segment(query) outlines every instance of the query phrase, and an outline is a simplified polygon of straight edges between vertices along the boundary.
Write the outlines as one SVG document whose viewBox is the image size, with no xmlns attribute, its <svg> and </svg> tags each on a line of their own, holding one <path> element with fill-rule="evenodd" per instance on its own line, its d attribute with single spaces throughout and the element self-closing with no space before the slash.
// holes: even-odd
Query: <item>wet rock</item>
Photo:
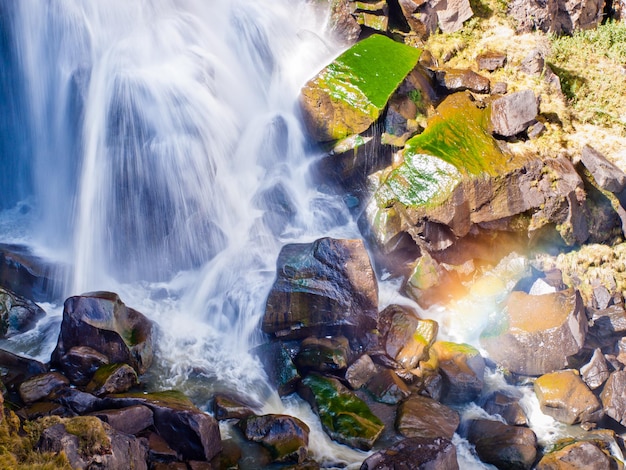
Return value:
<svg viewBox="0 0 626 470">
<path fill-rule="evenodd" d="M 350 2 L 349 0 L 333 0 L 331 3 L 329 23 L 329 32 L 343 44 L 352 44 L 357 41 L 361 32 L 361 27 L 351 13 Z"/>
<path fill-rule="evenodd" d="M 260 443 L 267 448 L 275 461 L 281 462 L 303 463 L 308 451 L 309 427 L 299 419 L 285 415 L 270 415 L 256 416 L 252 415 L 241 420 L 238 425 L 248 440 Z"/>
<path fill-rule="evenodd" d="M 27 405 L 19 409 L 16 413 L 21 419 L 33 421 L 40 418 L 49 416 L 72 417 L 77 415 L 64 406 L 58 403 L 45 401 L 39 401 L 29 405 Z"/>
<path fill-rule="evenodd" d="M 488 78 L 484 77 L 469 69 L 445 69 L 436 73 L 437 83 L 448 93 L 453 93 L 466 90 L 469 90 L 476 93 L 488 94 L 490 89 L 490 82 Z"/>
<path fill-rule="evenodd" d="M 383 431 L 383 423 L 374 415 L 366 404 L 336 379 L 325 377 L 315 373 L 311 373 L 302 380 L 298 388 L 298 392 L 311 406 L 317 414 L 326 433 L 333 439 L 339 442 L 358 449 L 365 450 L 371 449 L 374 443 Z"/>
<path fill-rule="evenodd" d="M 498 52 L 494 51 L 490 51 L 478 55 L 476 58 L 476 65 L 479 70 L 483 70 L 494 71 L 500 68 L 504 67 L 507 59 L 506 53 Z"/>
<path fill-rule="evenodd" d="M 578 292 L 571 288 L 560 292 L 533 296 L 519 291 L 512 292 L 507 301 L 501 317 L 498 321 L 483 331 L 480 341 L 493 360 L 510 371 L 522 375 L 540 375 L 565 368 L 568 364 L 568 357 L 575 355 L 583 348 L 587 330 L 587 321 L 582 301 Z"/>
<path fill-rule="evenodd" d="M 127 392 L 131 387 L 140 384 L 135 370 L 127 364 L 109 364 L 100 367 L 95 373 L 92 379 L 85 389 L 96 396 L 100 397 L 106 394 Z"/>
<path fill-rule="evenodd" d="M 599 25 L 603 15 L 604 0 L 596 0 L 573 1 L 569 0 L 549 0 L 545 1 L 535 0 L 514 0 L 508 4 L 508 12 L 516 22 L 519 32 L 529 32 L 537 30 L 559 34 L 570 34 L 576 30 L 592 29 Z"/>
<path fill-rule="evenodd" d="M 377 120 L 391 95 L 417 63 L 421 51 L 379 35 L 373 35 L 359 42 L 343 53 L 316 76 L 304 85 L 301 91 L 300 103 L 306 125 L 311 136 L 319 142 L 334 141 L 365 131 L 371 124 Z M 385 70 L 385 73 L 371 73 L 375 71 Z"/>
<path fill-rule="evenodd" d="M 20 384 L 26 380 L 36 375 L 43 374 L 48 371 L 48 367 L 42 363 L 38 361 L 17 355 L 8 351 L 0 349 L 0 378 L 5 387 L 12 391 L 16 391 Z"/>
<path fill-rule="evenodd" d="M 54 401 L 64 406 L 80 416 L 101 408 L 107 408 L 102 406 L 102 400 L 89 393 L 73 388 L 65 388 L 55 393 Z"/>
<path fill-rule="evenodd" d="M 300 350 L 295 357 L 295 362 L 299 370 L 314 370 L 323 372 L 330 371 L 337 371 L 345 369 L 348 363 L 350 348 L 349 342 L 346 337 L 318 338 L 310 337 L 302 341 Z"/>
<path fill-rule="evenodd" d="M 43 374 L 37 375 L 30 378 L 21 383 L 19 387 L 19 393 L 23 402 L 29 404 L 46 398 L 59 391 L 64 388 L 69 387 L 69 380 L 64 376 L 57 372 L 48 372 Z"/>
<path fill-rule="evenodd" d="M 600 349 L 596 349 L 588 363 L 584 365 L 579 369 L 583 380 L 592 391 L 600 387 L 608 378 L 610 374 L 606 360 Z"/>
<path fill-rule="evenodd" d="M 569 424 L 596 422 L 602 417 L 602 406 L 598 399 L 574 370 L 563 370 L 543 375 L 534 382 L 534 389 L 543 412 L 561 422 Z"/>
<path fill-rule="evenodd" d="M 374 363 L 369 355 L 365 354 L 358 358 L 355 362 L 348 367 L 345 374 L 345 378 L 354 390 L 358 389 L 365 385 L 367 382 L 379 372 L 379 367 Z"/>
<path fill-rule="evenodd" d="M 441 438 L 418 438 L 406 439 L 386 449 L 377 452 L 369 456 L 362 464 L 361 470 L 397 470 L 404 469 L 427 470 L 458 470 L 458 466 L 456 448 L 449 439 Z"/>
<path fill-rule="evenodd" d="M 72 348 L 60 359 L 64 366 L 63 369 L 64 373 L 74 385 L 86 385 L 91 379 L 98 368 L 109 363 L 107 356 L 87 346 L 77 346 Z"/>
<path fill-rule="evenodd" d="M 533 431 L 528 428 L 519 426 L 512 426 L 496 421 L 480 419 L 471 421 L 469 426 L 467 439 L 475 446 L 477 454 L 483 462 L 492 464 L 499 468 L 512 469 L 530 469 L 535 461 L 537 450 L 537 440 Z"/>
<path fill-rule="evenodd" d="M 285 396 L 294 392 L 297 384 L 300 379 L 300 376 L 289 351 L 282 342 L 277 341 L 257 346 L 252 352 L 258 356 L 262 363 L 270 381 L 277 390 L 280 396 Z"/>
<path fill-rule="evenodd" d="M 393 370 L 387 369 L 383 369 L 371 378 L 366 385 L 367 390 L 372 394 L 375 400 L 381 403 L 389 404 L 393 405 L 398 403 L 402 400 L 410 395 L 410 391 L 405 383 L 398 376 Z"/>
<path fill-rule="evenodd" d="M 538 113 L 538 109 L 537 100 L 532 90 L 525 90 L 505 95 L 495 100 L 491 104 L 491 125 L 494 134 L 505 137 L 510 137 L 525 131 L 535 119 Z"/>
<path fill-rule="evenodd" d="M 213 411 L 214 415 L 217 420 L 236 419 L 241 419 L 254 414 L 254 411 L 248 406 L 233 398 L 219 394 L 214 397 L 213 406 Z"/>
<path fill-rule="evenodd" d="M 469 345 L 440 341 L 436 341 L 432 348 L 439 361 L 439 367 L 443 380 L 443 395 L 442 399 L 445 403 L 460 404 L 475 400 L 480 394 L 484 384 L 485 362 L 478 350 Z"/>
<path fill-rule="evenodd" d="M 616 371 L 611 373 L 600 395 L 600 397 L 605 414 L 621 424 L 626 426 L 626 371 Z"/>
<path fill-rule="evenodd" d="M 419 395 L 414 395 L 402 402 L 398 408 L 397 416 L 395 426 L 398 432 L 403 436 L 409 438 L 415 437 L 430 438 L 444 437 L 451 440 L 460 423 L 460 418 L 458 413 L 454 410 L 430 398 Z"/>
<path fill-rule="evenodd" d="M 343 334 L 349 337 L 359 336 L 376 327 L 378 296 L 376 280 L 368 255 L 362 240 L 343 240 L 324 238 L 309 244 L 296 244 L 286 245 L 280 252 L 277 263 L 277 278 L 268 296 L 262 327 L 264 332 L 283 338 L 301 338 L 312 335 L 320 336 L 324 335 Z"/>
<path fill-rule="evenodd" d="M 94 292 L 78 296 L 71 297 L 65 301 L 61 329 L 56 347 L 52 354 L 51 361 L 62 371 L 66 368 L 61 360 L 73 347 L 87 346 L 106 356 L 110 363 L 126 363 L 135 369 L 138 374 L 143 374 L 151 364 L 153 356 L 152 333 L 153 327 L 152 322 L 139 312 L 126 306 L 115 293 L 105 292 Z"/>
<path fill-rule="evenodd" d="M 137 405 L 119 409 L 99 410 L 91 414 L 109 425 L 114 429 L 125 434 L 136 434 L 154 424 L 153 417 L 153 412 L 147 407 L 143 405 Z"/>
<path fill-rule="evenodd" d="M 585 145 L 582 150 L 581 157 L 581 161 L 594 178 L 596 182 L 602 189 L 615 193 L 620 193 L 626 186 L 626 174 L 621 169 L 611 162 L 603 155 L 589 145 Z"/>
<path fill-rule="evenodd" d="M 614 469 L 616 470 L 621 467 L 595 443 L 586 441 L 575 442 L 558 449 L 543 456 L 536 466 L 536 470 L 561 470 L 572 469 L 601 470 Z"/>
<path fill-rule="evenodd" d="M 528 420 L 526 414 L 520 404 L 518 397 L 513 397 L 502 392 L 493 392 L 486 400 L 482 408 L 491 415 L 499 415 L 505 420 L 507 424 L 517 426 L 523 426 L 528 424 Z"/>
<path fill-rule="evenodd" d="M 35 303 L 14 293 L 9 290 L 0 287 L 0 338 L 7 338 L 29 330 L 33 328 L 39 319 L 45 316 L 45 311 Z"/>
</svg>

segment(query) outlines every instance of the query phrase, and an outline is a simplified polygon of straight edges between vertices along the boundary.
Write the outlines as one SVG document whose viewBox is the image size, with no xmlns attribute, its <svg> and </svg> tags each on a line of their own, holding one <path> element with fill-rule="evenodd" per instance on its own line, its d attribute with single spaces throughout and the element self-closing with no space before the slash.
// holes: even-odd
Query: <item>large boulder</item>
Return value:
<svg viewBox="0 0 626 470">
<path fill-rule="evenodd" d="M 386 449 L 377 452 L 369 456 L 362 464 L 361 470 L 397 470 L 404 469 L 427 470 L 459 470 L 455 445 L 447 438 L 429 438 L 417 437 L 403 440 Z"/>
<path fill-rule="evenodd" d="M 604 0 L 585 0 L 581 1 L 573 0 L 514 0 L 508 3 L 508 12 L 517 23 L 518 29 L 523 32 L 529 32 L 535 29 L 558 34 L 571 34 L 574 30 L 592 29 L 599 25 L 603 17 Z"/>
<path fill-rule="evenodd" d="M 359 134 L 368 128 L 377 120 L 392 94 L 408 74 L 417 64 L 421 51 L 380 35 L 373 35 L 359 42 L 343 53 L 316 76 L 304 85 L 300 97 L 300 102 L 307 128 L 314 139 L 320 142 L 338 140 L 353 134 Z"/>
<path fill-rule="evenodd" d="M 126 363 L 133 367 L 138 374 L 143 374 L 153 362 L 153 346 L 152 341 L 153 323 L 141 313 L 125 305 L 117 294 L 109 292 L 93 292 L 79 296 L 70 297 L 65 301 L 61 329 L 56 347 L 51 356 L 51 362 L 61 370 L 65 369 L 64 357 L 76 346 L 87 346 L 107 357 L 110 363 Z"/>
<path fill-rule="evenodd" d="M 499 318 L 482 333 L 480 340 L 482 345 L 494 361 L 509 371 L 523 375 L 541 375 L 568 367 L 568 358 L 578 353 L 583 348 L 587 331 L 587 321 L 583 304 L 577 291 L 571 288 L 563 291 L 539 295 L 531 295 L 517 290 L 511 293 Z"/>
<path fill-rule="evenodd" d="M 594 470 L 618 469 L 623 467 L 606 452 L 602 448 L 603 444 L 590 441 L 581 441 L 568 444 L 544 455 L 536 466 L 536 470 Z"/>
<path fill-rule="evenodd" d="M 358 336 L 376 327 L 378 298 L 378 289 L 375 276 L 366 250 L 362 240 L 343 240 L 324 238 L 309 244 L 293 244 L 284 246 L 279 255 L 277 262 L 277 278 L 268 296 L 265 313 L 262 324 L 263 331 L 284 339 L 331 335 L 342 333 L 349 337 Z"/>
<path fill-rule="evenodd" d="M 0 287 L 0 338 L 12 336 L 27 331 L 35 326 L 36 322 L 45 315 L 45 311 L 35 303 L 18 295 L 11 291 Z"/>
</svg>

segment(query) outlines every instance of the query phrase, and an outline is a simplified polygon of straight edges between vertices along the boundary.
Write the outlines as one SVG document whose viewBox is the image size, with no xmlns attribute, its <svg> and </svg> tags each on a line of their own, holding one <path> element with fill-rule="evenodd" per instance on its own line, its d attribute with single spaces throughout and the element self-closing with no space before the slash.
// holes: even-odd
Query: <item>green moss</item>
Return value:
<svg viewBox="0 0 626 470">
<path fill-rule="evenodd" d="M 63 422 L 67 432 L 78 437 L 79 441 L 79 452 L 85 456 L 96 454 L 101 454 L 110 451 L 111 442 L 106 433 L 103 423 L 99 418 L 91 416 L 80 416 L 72 418 L 66 419 Z"/>
<path fill-rule="evenodd" d="M 169 390 L 165 391 L 148 393 L 126 393 L 109 395 L 113 398 L 136 398 L 155 405 L 162 406 L 174 409 L 187 409 L 197 411 L 197 407 L 192 402 L 184 393 L 176 390 Z"/>
</svg>

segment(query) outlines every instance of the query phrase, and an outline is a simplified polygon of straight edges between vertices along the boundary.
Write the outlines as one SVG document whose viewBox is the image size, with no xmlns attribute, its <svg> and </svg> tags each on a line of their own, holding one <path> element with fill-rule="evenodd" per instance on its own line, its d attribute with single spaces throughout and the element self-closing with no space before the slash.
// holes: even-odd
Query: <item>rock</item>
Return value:
<svg viewBox="0 0 626 470">
<path fill-rule="evenodd" d="M 276 341 L 275 342 L 267 343 L 254 348 L 252 352 L 258 356 L 271 383 L 276 389 L 280 396 L 285 396 L 294 392 L 297 384 L 301 377 L 293 361 L 290 353 L 282 342 Z"/>
<path fill-rule="evenodd" d="M 528 127 L 526 132 L 529 139 L 535 139 L 541 136 L 546 130 L 546 126 L 541 122 L 534 122 Z"/>
<path fill-rule="evenodd" d="M 545 64 L 545 59 L 542 52 L 538 49 L 534 49 L 528 53 L 522 61 L 521 66 L 521 71 L 530 75 L 540 75 L 544 72 Z"/>
<path fill-rule="evenodd" d="M 380 35 L 373 35 L 359 42 L 343 53 L 316 76 L 304 85 L 301 91 L 300 103 L 307 128 L 312 137 L 319 142 L 339 140 L 353 134 L 358 134 L 364 131 L 377 120 L 392 94 L 418 62 L 420 51 Z"/>
<path fill-rule="evenodd" d="M 502 95 L 506 94 L 508 90 L 508 86 L 506 82 L 495 82 L 491 87 L 491 94 L 494 95 Z"/>
<path fill-rule="evenodd" d="M 438 24 L 438 19 L 437 14 L 427 1 L 425 2 L 421 0 L 398 0 L 402 13 L 412 31 L 422 40 L 426 40 L 430 35 L 436 31 Z"/>
<path fill-rule="evenodd" d="M 568 357 L 575 355 L 583 348 L 587 330 L 587 321 L 582 301 L 578 292 L 571 288 L 560 292 L 533 296 L 516 290 L 510 294 L 500 318 L 493 324 L 484 330 L 480 339 L 481 344 L 487 351 L 490 357 L 502 367 L 514 373 L 524 375 L 541 375 L 565 368 L 568 364 Z"/>
<path fill-rule="evenodd" d="M 357 337 L 376 327 L 378 296 L 378 290 L 375 276 L 366 250 L 362 240 L 342 240 L 327 238 L 322 238 L 310 244 L 293 244 L 284 246 L 279 255 L 277 263 L 277 278 L 268 296 L 265 313 L 262 324 L 263 332 L 287 339 L 341 334 L 351 337 Z"/>
<path fill-rule="evenodd" d="M 556 34 L 570 34 L 576 30 L 592 29 L 599 25 L 603 16 L 604 0 L 586 0 L 582 1 L 562 0 L 549 0 L 545 1 L 535 0 L 514 0 L 508 4 L 508 12 L 516 22 L 519 32 L 530 32 L 535 29 Z"/>
<path fill-rule="evenodd" d="M 483 70 L 494 71 L 500 68 L 504 67 L 507 59 L 506 53 L 499 52 L 493 51 L 489 51 L 484 53 L 480 54 L 476 57 L 476 65 L 479 70 Z"/>
<path fill-rule="evenodd" d="M 103 365 L 108 364 L 109 360 L 107 356 L 87 346 L 77 346 L 72 348 L 61 358 L 64 373 L 74 385 L 86 385 L 91 379 L 98 368 Z"/>
<path fill-rule="evenodd" d="M 350 348 L 349 342 L 346 337 L 319 338 L 309 337 L 302 341 L 300 350 L 295 357 L 295 362 L 300 370 L 314 370 L 322 372 L 331 371 L 337 371 L 346 369 L 348 363 Z"/>
<path fill-rule="evenodd" d="M 102 422 L 96 417 L 81 416 L 64 420 L 60 423 L 51 426 L 44 430 L 37 445 L 37 449 L 42 452 L 64 452 L 73 468 L 87 468 L 128 469 L 147 470 L 147 449 L 143 441 L 132 436 L 120 433 Z"/>
<path fill-rule="evenodd" d="M 445 0 L 443 1 L 431 1 L 430 3 L 436 12 L 439 23 L 439 26 L 442 32 L 447 33 L 455 32 L 462 28 L 464 22 L 473 16 L 473 12 L 471 8 L 469 0 Z"/>
<path fill-rule="evenodd" d="M 97 409 L 106 408 L 106 406 L 102 406 L 102 400 L 89 393 L 84 392 L 74 388 L 65 388 L 55 393 L 54 401 L 73 411 L 76 414 L 81 415 L 89 413 Z"/>
<path fill-rule="evenodd" d="M 252 415 L 240 420 L 238 425 L 247 440 L 260 443 L 269 450 L 275 462 L 303 463 L 308 451 L 309 429 L 307 425 L 299 419 L 285 415 L 268 415 L 258 416 Z"/>
<path fill-rule="evenodd" d="M 467 439 L 475 446 L 477 454 L 483 462 L 492 464 L 499 468 L 510 469 L 530 469 L 535 461 L 537 440 L 533 431 L 528 428 L 519 426 L 512 426 L 496 421 L 481 419 L 472 421 L 469 426 Z"/>
<path fill-rule="evenodd" d="M 376 401 L 387 404 L 394 405 L 410 395 L 410 391 L 406 385 L 393 370 L 387 369 L 383 369 L 371 378 L 366 385 L 367 390 L 370 392 Z"/>
<path fill-rule="evenodd" d="M 489 415 L 498 415 L 504 419 L 507 424 L 514 426 L 524 426 L 528 424 L 528 420 L 526 414 L 520 405 L 519 398 L 510 396 L 502 392 L 498 391 L 491 394 L 486 400 L 482 407 Z"/>
<path fill-rule="evenodd" d="M 355 1 L 351 2 L 353 12 L 352 13 L 358 24 L 373 30 L 383 32 L 387 32 L 389 20 L 388 11 L 388 6 L 386 0 L 379 0 L 377 1 Z"/>
<path fill-rule="evenodd" d="M 491 104 L 491 124 L 493 133 L 500 136 L 509 137 L 516 135 L 526 130 L 535 119 L 538 113 L 537 100 L 532 90 L 525 90 L 506 95 L 495 100 Z"/>
<path fill-rule="evenodd" d="M 329 31 L 342 44 L 350 45 L 357 41 L 361 32 L 361 27 L 351 13 L 350 4 L 350 0 L 335 0 L 331 1 L 330 16 L 328 23 Z"/>
<path fill-rule="evenodd" d="M 438 341 L 433 344 L 432 349 L 438 358 L 440 371 L 444 381 L 442 402 L 456 404 L 462 404 L 475 400 L 480 394 L 484 384 L 485 362 L 478 350 L 469 345 Z"/>
<path fill-rule="evenodd" d="M 157 434 L 153 432 L 149 432 L 147 435 L 149 450 L 150 462 L 156 462 L 173 463 L 179 459 L 179 455 L 175 450 L 171 448 L 165 440 Z"/>
<path fill-rule="evenodd" d="M 600 395 L 600 397 L 605 414 L 621 424 L 626 426 L 626 371 L 616 371 L 611 373 Z"/>
<path fill-rule="evenodd" d="M 368 457 L 361 466 L 361 470 L 399 470 L 404 469 L 427 470 L 459 470 L 456 449 L 449 439 L 441 438 L 417 438 L 406 439 L 387 448 L 376 452 Z"/>
<path fill-rule="evenodd" d="M 45 311 L 35 303 L 8 290 L 0 287 L 0 338 L 8 338 L 15 335 L 29 330 L 33 328 L 39 319 L 45 316 Z"/>
<path fill-rule="evenodd" d="M 606 360 L 600 349 L 596 349 L 588 363 L 579 368 L 583 380 L 592 391 L 600 387 L 608 378 L 610 374 Z"/>
<path fill-rule="evenodd" d="M 213 411 L 214 415 L 217 420 L 237 419 L 241 419 L 254 414 L 254 411 L 248 406 L 232 398 L 219 394 L 214 397 L 213 406 Z"/>
<path fill-rule="evenodd" d="M 608 308 L 611 303 L 613 299 L 611 294 L 605 286 L 600 285 L 595 287 L 594 287 L 592 295 L 592 304 L 593 308 L 601 310 Z"/>
<path fill-rule="evenodd" d="M 460 417 L 457 412 L 433 399 L 419 395 L 414 395 L 401 403 L 398 409 L 395 426 L 397 431 L 403 436 L 409 438 L 417 437 L 426 438 L 444 438 L 451 439 L 456 431 L 460 423 Z"/>
<path fill-rule="evenodd" d="M 95 373 L 92 379 L 85 389 L 96 396 L 100 397 L 106 394 L 127 392 L 131 387 L 140 384 L 135 370 L 127 364 L 121 364 L 109 364 L 101 366 Z"/>
<path fill-rule="evenodd" d="M 626 335 L 626 312 L 623 305 L 613 305 L 604 309 L 598 310 L 589 309 L 591 314 L 589 333 L 595 337 L 602 344 L 605 342 L 610 345 L 618 338 Z"/>
<path fill-rule="evenodd" d="M 367 405 L 352 392 L 340 383 L 337 379 L 325 377 L 315 373 L 311 373 L 302 380 L 298 388 L 298 392 L 311 406 L 319 417 L 324 430 L 333 440 L 361 450 L 369 450 L 383 431 L 383 423 L 371 411 Z"/>
<path fill-rule="evenodd" d="M 543 375 L 534 382 L 534 389 L 540 404 L 542 412 L 565 424 L 596 422 L 602 417 L 602 404 L 574 370 L 563 370 Z"/>
<path fill-rule="evenodd" d="M 379 372 L 379 368 L 374 363 L 369 355 L 365 354 L 361 356 L 348 367 L 345 374 L 345 379 L 354 390 L 361 388 L 363 386 L 373 377 Z"/>
<path fill-rule="evenodd" d="M 64 388 L 69 387 L 69 380 L 61 374 L 57 372 L 48 372 L 43 374 L 37 375 L 30 378 L 21 383 L 19 387 L 19 393 L 21 398 L 24 403 L 28 404 L 47 398 Z"/>
<path fill-rule="evenodd" d="M 48 367 L 42 363 L 38 361 L 20 356 L 5 350 L 0 349 L 0 379 L 2 384 L 11 391 L 16 391 L 20 384 L 26 380 L 34 376 L 48 372 Z"/>
<path fill-rule="evenodd" d="M 611 162 L 607 160 L 605 156 L 587 144 L 582 148 L 581 161 L 594 178 L 596 182 L 602 189 L 615 193 L 620 193 L 626 186 L 626 174 L 621 169 Z"/>
<path fill-rule="evenodd" d="M 147 406 L 141 405 L 134 406 L 118 409 L 101 410 L 91 413 L 91 414 L 109 425 L 114 429 L 125 434 L 136 434 L 154 424 L 153 417 L 153 413 Z"/>
<path fill-rule="evenodd" d="M 613 459 L 592 442 L 586 441 L 575 442 L 558 449 L 543 456 L 536 466 L 536 470 L 560 470 L 573 469 L 596 470 L 615 469 L 620 468 Z"/>
<path fill-rule="evenodd" d="M 437 82 L 448 94 L 466 90 L 469 90 L 476 93 L 488 94 L 490 89 L 490 83 L 489 79 L 476 73 L 469 69 L 444 69 L 436 73 Z"/>
<path fill-rule="evenodd" d="M 126 306 L 115 293 L 105 292 L 94 292 L 78 296 L 70 297 L 65 301 L 61 329 L 56 347 L 52 354 L 51 362 L 63 371 L 65 367 L 61 359 L 74 347 L 87 346 L 106 356 L 110 363 L 126 363 L 135 369 L 138 374 L 143 374 L 151 364 L 153 356 L 152 333 L 153 327 L 152 322 L 139 312 Z"/>
</svg>

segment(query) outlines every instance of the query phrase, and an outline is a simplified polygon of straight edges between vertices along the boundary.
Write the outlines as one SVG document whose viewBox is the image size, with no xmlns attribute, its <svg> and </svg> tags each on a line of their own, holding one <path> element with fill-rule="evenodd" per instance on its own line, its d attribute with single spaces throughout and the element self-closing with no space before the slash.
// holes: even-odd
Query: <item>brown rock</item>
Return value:
<svg viewBox="0 0 626 470">
<path fill-rule="evenodd" d="M 596 349 L 588 363 L 584 365 L 579 369 L 583 380 L 592 391 L 600 387 L 608 378 L 610 374 L 606 360 L 600 349 Z"/>
<path fill-rule="evenodd" d="M 374 363 L 369 355 L 365 354 L 358 358 L 355 362 L 348 367 L 345 374 L 345 378 L 354 390 L 361 388 L 363 386 L 373 377 L 379 372 L 379 368 Z"/>
<path fill-rule="evenodd" d="M 473 16 L 473 12 L 469 0 L 446 0 L 444 1 L 433 1 L 429 2 L 437 13 L 437 17 L 439 22 L 439 26 L 444 33 L 451 33 L 457 31 L 462 28 L 464 22 Z"/>
<path fill-rule="evenodd" d="M 309 429 L 307 425 L 297 418 L 285 415 L 271 415 L 257 416 L 251 415 L 241 420 L 238 425 L 247 439 L 261 444 L 267 448 L 275 461 L 280 462 L 302 463 L 307 455 L 309 436 Z"/>
<path fill-rule="evenodd" d="M 95 416 L 116 430 L 126 434 L 135 434 L 153 425 L 153 412 L 147 407 L 143 405 L 137 405 L 126 408 L 103 410 L 91 413 L 91 415 Z"/>
<path fill-rule="evenodd" d="M 361 466 L 361 470 L 400 470 L 404 469 L 425 470 L 458 470 L 456 448 L 449 439 L 441 438 L 410 438 L 399 442 L 386 449 L 378 451 L 367 458 Z"/>
<path fill-rule="evenodd" d="M 488 94 L 490 89 L 490 83 L 489 79 L 476 73 L 468 69 L 446 69 L 436 73 L 437 83 L 449 93 L 452 93 L 467 90 L 478 93 Z"/>
<path fill-rule="evenodd" d="M 531 90 L 525 90 L 506 95 L 493 101 L 491 105 L 491 123 L 494 134 L 506 137 L 510 137 L 525 131 L 535 119 L 538 113 L 537 99 Z"/>
<path fill-rule="evenodd" d="M 484 384 L 485 362 L 479 351 L 469 345 L 438 341 L 431 348 L 438 357 L 440 372 L 444 381 L 443 401 L 455 404 L 460 404 L 472 401 L 480 395 Z"/>
<path fill-rule="evenodd" d="M 476 58 L 476 63 L 479 70 L 483 70 L 494 71 L 500 68 L 504 67 L 507 58 L 506 53 L 498 52 L 494 51 L 490 51 L 478 55 Z"/>
<path fill-rule="evenodd" d="M 254 414 L 253 410 L 248 406 L 233 398 L 232 398 L 219 394 L 214 397 L 213 408 L 214 415 L 217 420 L 236 419 L 242 419 L 253 414 Z"/>
<path fill-rule="evenodd" d="M 398 432 L 403 436 L 409 438 L 415 437 L 430 438 L 444 437 L 450 439 L 452 438 L 460 423 L 460 418 L 458 413 L 452 409 L 430 398 L 419 395 L 414 395 L 402 402 L 398 408 L 397 416 L 395 426 Z"/>
<path fill-rule="evenodd" d="M 620 193 L 626 186 L 626 175 L 621 169 L 611 162 L 602 154 L 588 145 L 585 145 L 582 150 L 581 161 L 585 167 L 589 170 L 596 182 L 602 189 L 615 193 Z"/>
<path fill-rule="evenodd" d="M 607 415 L 623 425 L 626 425 L 626 371 L 614 371 L 609 377 L 600 395 L 604 412 Z"/>
<path fill-rule="evenodd" d="M 535 461 L 537 440 L 533 431 L 525 427 L 507 425 L 500 422 L 481 419 L 471 421 L 468 432 L 468 440 L 475 446 L 477 454 L 483 462 L 492 464 L 499 468 L 514 469 L 530 469 Z"/>
<path fill-rule="evenodd" d="M 315 370 L 323 372 L 330 371 L 337 371 L 345 369 L 348 363 L 350 346 L 347 338 L 343 337 L 321 338 L 309 337 L 302 341 L 300 350 L 295 357 L 295 362 L 299 370 Z"/>
<path fill-rule="evenodd" d="M 92 379 L 86 388 L 87 391 L 99 397 L 111 393 L 120 393 L 128 391 L 132 387 L 139 383 L 137 374 L 134 369 L 127 364 L 111 364 L 102 366 L 96 371 Z"/>
<path fill-rule="evenodd" d="M 598 470 L 615 469 L 619 468 L 615 461 L 612 459 L 595 444 L 587 441 L 573 443 L 548 454 L 544 455 L 537 465 L 535 470 L 562 470 L 571 469 Z"/>
<path fill-rule="evenodd" d="M 72 348 L 60 359 L 64 366 L 63 371 L 73 384 L 78 385 L 86 385 L 91 379 L 98 368 L 110 362 L 107 356 L 87 346 L 77 346 Z"/>
<path fill-rule="evenodd" d="M 369 380 L 366 386 L 367 390 L 371 393 L 376 401 L 388 404 L 396 404 L 410 395 L 410 391 L 406 385 L 393 370 L 387 369 L 383 369 Z"/>
<path fill-rule="evenodd" d="M 50 396 L 54 393 L 64 388 L 69 387 L 69 380 L 64 376 L 57 372 L 49 372 L 29 378 L 20 384 L 19 389 L 20 396 L 23 402 L 29 404 L 41 400 Z"/>
<path fill-rule="evenodd" d="M 527 416 L 519 403 L 519 398 L 513 397 L 501 392 L 495 392 L 488 397 L 483 407 L 484 410 L 491 415 L 499 415 L 510 425 L 523 426 L 528 424 Z"/>
</svg>

